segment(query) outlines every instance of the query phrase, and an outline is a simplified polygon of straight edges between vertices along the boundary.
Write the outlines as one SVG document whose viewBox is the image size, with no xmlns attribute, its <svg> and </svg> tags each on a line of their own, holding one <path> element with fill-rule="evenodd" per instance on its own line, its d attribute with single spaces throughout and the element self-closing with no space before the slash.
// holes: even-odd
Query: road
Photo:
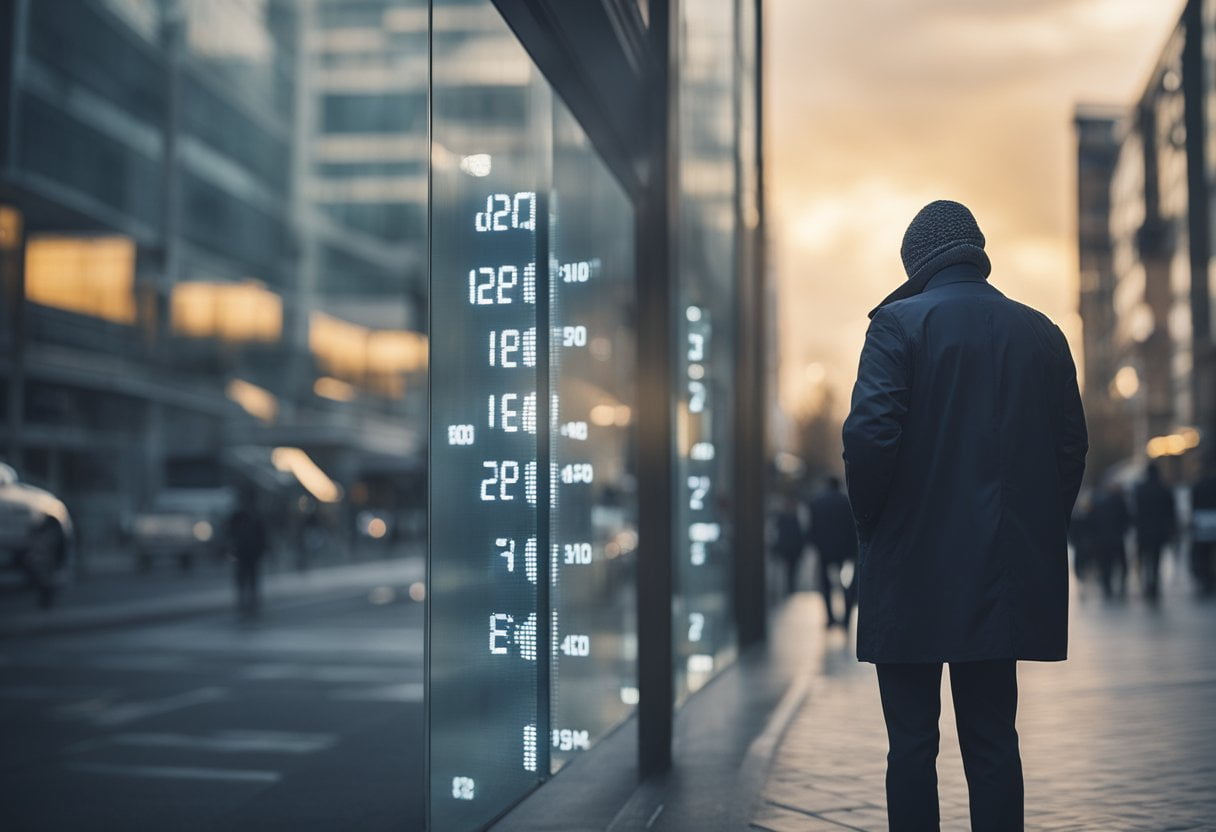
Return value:
<svg viewBox="0 0 1216 832">
<path fill-rule="evenodd" d="M 93 632 L 0 641 L 0 770 L 3 780 L 0 826 L 6 830 L 247 830 L 421 829 L 423 814 L 423 607 L 400 588 L 381 587 L 277 604 L 254 623 L 240 623 L 228 614 Z"/>
</svg>

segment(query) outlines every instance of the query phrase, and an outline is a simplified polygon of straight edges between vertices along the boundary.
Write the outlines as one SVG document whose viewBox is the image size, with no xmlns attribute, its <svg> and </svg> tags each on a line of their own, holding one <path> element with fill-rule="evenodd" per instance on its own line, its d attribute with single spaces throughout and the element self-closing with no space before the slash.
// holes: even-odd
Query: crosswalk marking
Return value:
<svg viewBox="0 0 1216 832">
<path fill-rule="evenodd" d="M 280 781 L 282 775 L 275 771 L 169 766 L 131 765 L 96 763 L 71 763 L 65 767 L 70 770 L 81 772 L 141 778 L 178 779 L 266 783 L 274 783 Z"/>
<path fill-rule="evenodd" d="M 424 686 L 421 682 L 369 687 L 362 687 L 341 689 L 331 693 L 329 698 L 347 701 L 354 701 L 415 702 L 422 702 L 424 697 Z"/>
<path fill-rule="evenodd" d="M 98 743 L 150 748 L 166 748 L 225 753 L 271 753 L 304 754 L 327 750 L 337 743 L 337 734 L 316 734 L 269 731 L 220 731 L 207 735 L 196 735 L 165 733 L 121 733 L 103 739 Z"/>
<path fill-rule="evenodd" d="M 99 726 L 115 727 L 153 716 L 161 715 L 174 711 L 227 698 L 230 692 L 225 688 L 213 687 L 205 687 L 160 699 L 113 705 L 101 711 L 92 717 L 92 721 Z"/>
<path fill-rule="evenodd" d="M 335 664 L 320 664 L 277 662 L 266 662 L 246 666 L 240 672 L 240 676 L 248 680 L 271 681 L 287 679 L 326 682 L 355 683 L 389 683 L 401 681 L 402 677 L 411 675 L 398 666 Z"/>
</svg>

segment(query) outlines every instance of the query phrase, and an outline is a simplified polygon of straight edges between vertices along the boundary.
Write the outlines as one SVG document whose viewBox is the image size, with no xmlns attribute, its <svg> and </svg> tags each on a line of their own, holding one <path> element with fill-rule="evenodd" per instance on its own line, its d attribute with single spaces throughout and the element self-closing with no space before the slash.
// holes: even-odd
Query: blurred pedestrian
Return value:
<svg viewBox="0 0 1216 832">
<path fill-rule="evenodd" d="M 817 553 L 819 587 L 824 599 L 827 617 L 826 626 L 830 628 L 838 624 L 846 630 L 850 626 L 854 601 L 855 569 L 847 585 L 844 581 L 845 565 L 855 565 L 857 554 L 856 528 L 848 499 L 842 490 L 839 477 L 829 476 L 825 490 L 810 502 L 810 524 L 809 539 Z M 834 613 L 833 598 L 835 588 L 839 589 L 844 601 L 844 617 L 838 620 Z"/>
<path fill-rule="evenodd" d="M 1125 538 L 1131 523 L 1131 518 L 1122 488 L 1117 482 L 1111 481 L 1106 484 L 1097 498 L 1090 515 L 1095 560 L 1103 593 L 1107 598 L 1123 595 L 1126 589 L 1127 561 Z"/>
<path fill-rule="evenodd" d="M 1191 489 L 1191 569 L 1201 593 L 1205 595 L 1216 594 L 1216 447 L 1207 452 L 1204 472 Z"/>
<path fill-rule="evenodd" d="M 265 554 L 267 539 L 265 522 L 257 510 L 255 493 L 248 489 L 243 491 L 236 507 L 229 520 L 228 543 L 230 554 L 234 562 L 234 573 L 238 614 L 244 618 L 254 618 L 260 613 L 260 583 L 261 563 Z"/>
<path fill-rule="evenodd" d="M 1093 494 L 1083 490 L 1074 508 L 1069 529 L 1069 539 L 1073 548 L 1073 567 L 1077 580 L 1083 584 L 1088 580 L 1094 564 L 1094 542 L 1092 519 Z"/>
<path fill-rule="evenodd" d="M 1147 598 L 1156 598 L 1159 594 L 1159 567 L 1162 548 L 1175 537 L 1176 529 L 1176 510 L 1173 492 L 1162 482 L 1158 466 L 1154 463 L 1148 463 L 1144 477 L 1136 486 L 1134 493 L 1134 521 L 1137 545 L 1137 560 L 1142 591 Z"/>
<path fill-rule="evenodd" d="M 949 663 L 958 732 L 969 789 L 972 829 L 989 831 L 1023 829 L 1023 780 L 1016 728 L 1017 660 L 1056 661 L 1066 659 L 1068 587 L 1067 529 L 1083 473 L 1088 438 L 1073 363 L 1065 336 L 1047 317 L 1006 297 L 986 281 L 991 269 L 984 237 L 969 209 L 958 203 L 938 200 L 919 211 L 904 235 L 901 254 L 909 279 L 872 311 L 843 438 L 848 490 L 860 537 L 857 653 L 861 660 L 875 663 L 890 747 L 886 783 L 891 831 L 939 828 L 936 769 L 942 664 Z"/>
<path fill-rule="evenodd" d="M 787 494 L 782 496 L 779 508 L 775 517 L 776 535 L 774 550 L 785 566 L 786 582 L 785 586 L 787 595 L 792 595 L 796 590 L 797 577 L 805 541 L 803 527 L 797 511 L 797 502 L 793 496 Z"/>
</svg>

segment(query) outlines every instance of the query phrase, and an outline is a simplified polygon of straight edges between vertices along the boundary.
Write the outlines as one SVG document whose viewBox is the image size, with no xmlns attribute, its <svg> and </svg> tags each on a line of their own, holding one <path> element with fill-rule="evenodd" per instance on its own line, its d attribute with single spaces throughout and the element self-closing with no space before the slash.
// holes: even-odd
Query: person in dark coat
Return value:
<svg viewBox="0 0 1216 832">
<path fill-rule="evenodd" d="M 1176 531 L 1176 508 L 1173 493 L 1161 480 L 1160 472 L 1155 464 L 1151 463 L 1146 467 L 1144 479 L 1136 485 L 1134 496 L 1134 520 L 1137 544 L 1137 558 L 1142 589 L 1147 598 L 1157 598 L 1159 594 L 1159 566 L 1162 547 L 1173 539 Z"/>
<path fill-rule="evenodd" d="M 1090 516 L 1090 523 L 1093 540 L 1095 559 L 1104 595 L 1109 598 L 1124 593 L 1126 588 L 1127 560 L 1125 537 L 1131 523 L 1131 518 L 1122 488 L 1116 482 L 1109 482 L 1096 500 Z"/>
<path fill-rule="evenodd" d="M 234 574 L 237 596 L 237 613 L 246 618 L 256 617 L 260 610 L 260 581 L 261 563 L 265 554 L 267 538 L 265 523 L 256 509 L 256 495 L 245 491 L 229 520 L 228 537 L 228 546 L 234 562 Z"/>
<path fill-rule="evenodd" d="M 1093 532 L 1091 519 L 1092 505 L 1092 495 L 1082 492 L 1074 508 L 1069 529 L 1069 538 L 1073 548 L 1073 567 L 1077 580 L 1083 584 L 1087 581 L 1091 573 L 1094 560 L 1093 553 Z"/>
<path fill-rule="evenodd" d="M 797 576 L 805 540 L 802 524 L 798 516 L 796 502 L 791 496 L 784 496 L 780 508 L 775 517 L 776 535 L 774 550 L 785 566 L 786 576 L 786 594 L 791 595 L 795 592 Z"/>
<path fill-rule="evenodd" d="M 1067 530 L 1081 482 L 1088 442 L 1074 364 L 1064 335 L 1046 316 L 1005 296 L 986 281 L 991 269 L 983 236 L 970 210 L 957 202 L 937 201 L 920 210 L 906 231 L 900 253 L 909 279 L 873 310 L 843 435 L 847 485 L 860 540 L 857 651 L 859 660 L 875 663 L 890 747 L 886 783 L 891 830 L 938 829 L 936 778 L 942 664 L 949 663 L 958 731 L 969 788 L 972 829 L 1022 829 L 1024 793 L 1016 726 L 1017 660 L 1057 661 L 1066 659 L 1068 588 Z"/>
<path fill-rule="evenodd" d="M 1191 488 L 1191 548 L 1190 552 L 1191 570 L 1203 595 L 1216 594 L 1216 447 L 1208 451 L 1203 475 Z"/>
<path fill-rule="evenodd" d="M 827 617 L 826 624 L 829 628 L 838 624 L 846 629 L 850 626 L 854 601 L 855 577 L 847 586 L 842 579 L 845 564 L 855 564 L 857 553 L 856 531 L 848 497 L 842 492 L 840 479 L 833 476 L 827 479 L 827 488 L 811 501 L 809 539 L 817 552 L 819 586 L 824 599 Z M 833 595 L 838 587 L 844 599 L 844 618 L 838 620 L 834 614 Z"/>
</svg>

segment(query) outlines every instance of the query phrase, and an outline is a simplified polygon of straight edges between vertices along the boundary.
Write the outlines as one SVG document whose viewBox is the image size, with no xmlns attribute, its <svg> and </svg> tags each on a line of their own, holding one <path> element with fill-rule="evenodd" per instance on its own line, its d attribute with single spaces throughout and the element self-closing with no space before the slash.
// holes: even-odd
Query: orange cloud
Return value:
<svg viewBox="0 0 1216 832">
<path fill-rule="evenodd" d="M 866 325 L 865 313 L 903 277 L 897 249 L 907 222 L 922 204 L 938 197 L 954 198 L 971 206 L 985 232 L 994 265 L 993 282 L 1007 294 L 1042 309 L 1075 338 L 1076 282 L 1073 107 L 1080 100 L 1132 104 L 1182 9 L 1183 1 L 1146 3 L 1139 0 L 872 0 L 855 3 L 811 3 L 804 0 L 768 0 L 766 7 L 766 96 L 769 205 L 779 292 L 782 402 L 799 402 L 807 364 L 821 363 L 845 407 Z"/>
</svg>

